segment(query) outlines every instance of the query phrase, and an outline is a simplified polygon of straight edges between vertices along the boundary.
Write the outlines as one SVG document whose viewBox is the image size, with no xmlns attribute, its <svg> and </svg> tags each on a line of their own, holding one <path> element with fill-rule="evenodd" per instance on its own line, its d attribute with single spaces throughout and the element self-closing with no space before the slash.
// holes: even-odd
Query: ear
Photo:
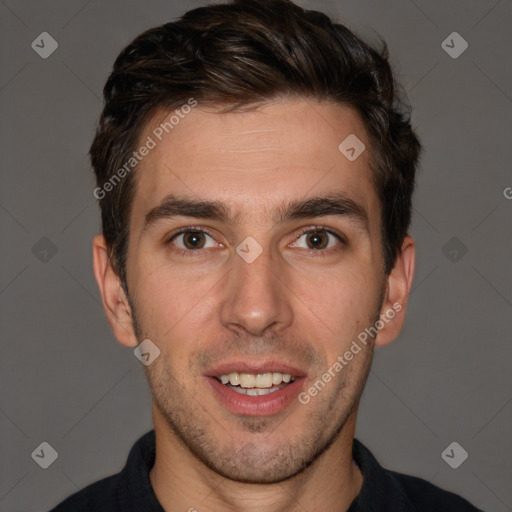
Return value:
<svg viewBox="0 0 512 512">
<path fill-rule="evenodd" d="M 131 309 L 120 279 L 111 264 L 105 239 L 103 235 L 96 235 L 93 240 L 93 260 L 94 274 L 102 296 L 103 305 L 106 313 L 107 318 L 118 341 L 123 345 L 130 347 L 136 347 L 138 343 L 133 327 Z"/>
<path fill-rule="evenodd" d="M 387 279 L 386 292 L 380 314 L 381 324 L 375 343 L 376 346 L 383 346 L 389 344 L 398 337 L 404 325 L 407 303 L 413 280 L 415 267 L 415 242 L 411 236 L 406 236 L 396 260 L 395 264 Z"/>
</svg>

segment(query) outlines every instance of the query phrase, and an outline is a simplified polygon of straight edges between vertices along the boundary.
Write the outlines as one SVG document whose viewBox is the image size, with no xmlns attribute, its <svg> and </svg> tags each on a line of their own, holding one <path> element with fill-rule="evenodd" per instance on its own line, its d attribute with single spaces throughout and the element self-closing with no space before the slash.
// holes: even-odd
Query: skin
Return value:
<svg viewBox="0 0 512 512">
<path fill-rule="evenodd" d="M 387 277 L 383 271 L 380 204 L 372 184 L 369 163 L 371 145 L 358 114 L 350 107 L 296 98 L 275 100 L 253 111 L 221 114 L 198 105 L 141 162 L 136 171 L 137 185 L 131 213 L 127 265 L 128 299 L 109 261 L 105 240 L 99 234 L 93 241 L 94 270 L 110 325 L 120 343 L 131 348 L 147 337 L 160 348 L 161 354 L 146 370 L 153 397 L 152 411 L 156 435 L 156 462 L 149 476 L 157 497 L 166 511 L 278 511 L 318 510 L 345 511 L 361 489 L 362 476 L 351 456 L 358 404 L 370 367 L 374 347 L 388 344 L 397 337 L 403 325 L 414 269 L 415 249 L 412 237 L 405 239 L 393 269 Z M 235 415 L 222 406 L 203 375 L 216 364 L 237 360 L 274 360 L 305 370 L 305 391 L 350 347 L 351 341 L 397 303 L 403 308 L 306 406 L 295 400 L 280 413 L 264 417 Z M 347 216 L 325 216 L 274 223 L 273 214 L 287 202 L 325 195 L 334 191 L 345 193 L 364 208 L 368 217 L 367 227 Z M 171 193 L 184 198 L 216 200 L 224 204 L 232 217 L 230 222 L 184 217 L 160 218 L 143 230 L 145 215 Z M 352 163 L 339 152 L 338 144 L 353 133 L 366 145 L 366 151 Z M 238 245 L 249 235 L 259 243 L 263 253 L 249 264 L 235 252 Z M 198 235 L 203 248 L 193 249 L 184 235 L 165 243 L 180 228 L 206 229 L 211 237 Z M 301 235 L 301 229 L 320 227 L 343 235 L 345 243 L 322 230 L 319 250 L 309 235 Z M 140 135 L 141 144 L 169 113 L 157 112 Z"/>
</svg>

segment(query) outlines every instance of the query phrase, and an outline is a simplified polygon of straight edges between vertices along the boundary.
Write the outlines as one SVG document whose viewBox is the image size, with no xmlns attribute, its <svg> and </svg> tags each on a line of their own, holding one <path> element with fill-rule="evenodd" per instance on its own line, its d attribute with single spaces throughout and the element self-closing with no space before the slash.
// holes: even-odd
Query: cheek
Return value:
<svg viewBox="0 0 512 512">
<path fill-rule="evenodd" d="M 139 314 L 140 323 L 149 337 L 153 337 L 164 342 L 176 340 L 189 340 L 204 332 L 204 323 L 211 313 L 211 302 L 215 294 L 216 283 L 220 278 L 215 279 L 192 272 L 192 264 L 189 270 L 179 269 L 168 264 L 147 266 L 148 270 L 139 272 L 138 277 L 134 280 Z M 178 346 L 185 347 L 185 343 L 177 343 Z"/>
<path fill-rule="evenodd" d="M 309 335 L 310 342 L 316 344 L 316 350 L 324 353 L 323 357 L 328 367 L 332 365 L 338 358 L 350 350 L 352 343 L 367 328 L 373 324 L 378 313 L 380 287 L 376 279 L 362 278 L 360 273 L 339 272 L 337 277 L 333 276 L 329 279 L 322 282 L 321 286 L 303 286 L 303 297 L 302 302 L 310 307 L 314 314 L 310 314 L 306 309 L 302 308 L 307 314 L 307 318 L 303 315 L 297 315 L 297 320 L 301 326 Z M 354 360 L 350 364 L 350 370 L 345 369 L 344 375 L 348 378 L 349 372 L 366 364 L 369 352 L 364 349 L 365 345 L 360 344 L 361 349 L 359 357 L 348 356 Z"/>
<path fill-rule="evenodd" d="M 344 267 L 343 269 L 333 270 L 328 273 L 313 275 L 307 275 L 303 273 L 299 276 L 295 276 L 295 282 L 291 287 L 304 304 L 317 314 L 318 318 L 324 322 L 331 332 L 331 335 L 344 334 L 367 323 L 373 316 L 378 308 L 379 286 L 375 277 L 364 273 L 360 268 L 352 268 Z"/>
</svg>

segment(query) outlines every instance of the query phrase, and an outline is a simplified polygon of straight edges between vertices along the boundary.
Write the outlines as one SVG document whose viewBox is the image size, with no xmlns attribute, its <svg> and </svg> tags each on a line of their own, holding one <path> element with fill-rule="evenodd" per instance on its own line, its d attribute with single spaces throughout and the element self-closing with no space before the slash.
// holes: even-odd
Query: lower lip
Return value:
<svg viewBox="0 0 512 512">
<path fill-rule="evenodd" d="M 224 406 L 232 413 L 250 416 L 265 416 L 278 413 L 285 409 L 290 403 L 297 399 L 304 382 L 304 378 L 299 378 L 277 391 L 264 395 L 253 396 L 241 394 L 234 391 L 213 377 L 207 377 L 208 382 L 212 387 L 216 395 Z"/>
</svg>

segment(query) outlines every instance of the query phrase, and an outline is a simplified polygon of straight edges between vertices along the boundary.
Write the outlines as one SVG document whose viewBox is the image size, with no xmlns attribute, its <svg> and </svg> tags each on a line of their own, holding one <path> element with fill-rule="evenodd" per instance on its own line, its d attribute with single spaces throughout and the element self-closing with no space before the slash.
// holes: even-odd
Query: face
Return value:
<svg viewBox="0 0 512 512">
<path fill-rule="evenodd" d="M 372 185 L 369 164 L 370 144 L 358 115 L 350 107 L 295 99 L 276 101 L 252 111 L 222 114 L 196 106 L 160 142 L 153 131 L 170 113 L 160 112 L 146 127 L 140 138 L 143 143 L 149 135 L 157 143 L 136 169 L 136 186 L 130 222 L 127 274 L 131 313 L 136 319 L 138 341 L 148 338 L 160 349 L 160 354 L 146 370 L 157 411 L 155 421 L 164 423 L 173 436 L 209 468 L 230 479 L 248 482 L 279 482 L 299 472 L 318 458 L 340 433 L 355 412 L 370 366 L 373 348 L 370 342 L 337 372 L 332 369 L 366 327 L 373 326 L 387 303 L 388 282 L 384 274 L 379 201 Z M 346 158 L 337 147 L 351 133 L 366 145 L 366 149 L 354 162 Z M 312 396 L 308 391 L 331 368 L 331 379 Z"/>
</svg>

